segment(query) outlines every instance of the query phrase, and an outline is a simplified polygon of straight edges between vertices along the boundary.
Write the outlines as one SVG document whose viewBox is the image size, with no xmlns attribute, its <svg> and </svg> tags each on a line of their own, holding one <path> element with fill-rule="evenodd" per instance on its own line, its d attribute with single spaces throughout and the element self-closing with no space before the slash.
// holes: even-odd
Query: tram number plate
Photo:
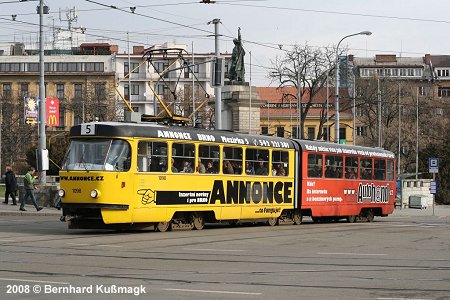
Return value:
<svg viewBox="0 0 450 300">
<path fill-rule="evenodd" d="M 81 188 L 74 188 L 76 189 L 72 189 L 73 193 L 81 193 Z"/>
<path fill-rule="evenodd" d="M 81 124 L 81 135 L 95 135 L 95 124 Z"/>
</svg>

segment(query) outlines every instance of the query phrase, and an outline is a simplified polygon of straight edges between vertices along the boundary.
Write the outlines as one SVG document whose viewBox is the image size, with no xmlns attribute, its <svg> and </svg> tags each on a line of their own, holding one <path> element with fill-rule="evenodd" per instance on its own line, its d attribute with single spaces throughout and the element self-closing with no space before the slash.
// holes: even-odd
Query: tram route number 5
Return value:
<svg viewBox="0 0 450 300">
<path fill-rule="evenodd" d="M 81 135 L 95 135 L 95 124 L 81 124 Z"/>
</svg>

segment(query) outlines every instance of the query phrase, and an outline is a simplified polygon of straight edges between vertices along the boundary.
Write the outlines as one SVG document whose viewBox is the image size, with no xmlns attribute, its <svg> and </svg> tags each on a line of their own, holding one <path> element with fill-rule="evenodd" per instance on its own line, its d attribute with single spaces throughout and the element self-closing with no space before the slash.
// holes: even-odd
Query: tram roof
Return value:
<svg viewBox="0 0 450 300">
<path fill-rule="evenodd" d="M 296 148 L 292 140 L 285 138 L 260 135 L 253 135 L 229 131 L 217 130 L 210 130 L 187 127 L 162 125 L 155 123 L 136 123 L 114 122 L 92 122 L 78 125 L 71 128 L 70 133 L 70 137 L 130 137 L 153 138 L 158 138 L 174 140 L 187 140 L 241 145 L 258 146 L 270 148 Z M 86 133 L 82 133 L 87 126 L 94 126 L 94 132 Z"/>
<path fill-rule="evenodd" d="M 373 157 L 378 158 L 395 158 L 394 153 L 380 148 L 375 148 L 349 145 L 326 142 L 315 141 L 305 140 L 295 140 L 299 144 L 303 151 L 310 152 L 315 152 L 335 154 L 343 154 L 352 155 Z"/>
</svg>

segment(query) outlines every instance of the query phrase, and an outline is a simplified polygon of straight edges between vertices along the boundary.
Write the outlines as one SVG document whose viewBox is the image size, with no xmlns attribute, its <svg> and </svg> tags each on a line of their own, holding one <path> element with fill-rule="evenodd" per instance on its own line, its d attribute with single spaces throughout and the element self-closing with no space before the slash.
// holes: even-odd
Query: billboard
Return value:
<svg viewBox="0 0 450 300">
<path fill-rule="evenodd" d="M 60 126 L 59 111 L 59 99 L 57 98 L 46 98 L 46 110 L 47 126 Z"/>
<path fill-rule="evenodd" d="M 38 107 L 39 99 L 35 97 L 25 97 L 24 100 L 24 123 L 27 124 L 33 125 L 37 124 L 38 120 Z"/>
</svg>

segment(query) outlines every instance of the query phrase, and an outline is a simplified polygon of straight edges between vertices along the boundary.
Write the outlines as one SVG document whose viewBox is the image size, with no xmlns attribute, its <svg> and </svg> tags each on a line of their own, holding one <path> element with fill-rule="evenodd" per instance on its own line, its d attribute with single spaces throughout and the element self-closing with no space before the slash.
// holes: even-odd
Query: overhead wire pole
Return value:
<svg viewBox="0 0 450 300">
<path fill-rule="evenodd" d="M 216 85 L 214 89 L 215 93 L 215 129 L 218 130 L 222 129 L 222 110 L 221 87 Z M 217 18 L 207 23 L 209 24 L 213 23 L 215 26 L 215 56 L 218 61 L 218 59 L 220 54 L 219 51 L 219 27 L 220 19 Z"/>
<path fill-rule="evenodd" d="M 44 165 L 44 153 L 46 149 L 46 134 L 45 130 L 46 124 L 46 105 L 45 92 L 44 69 L 44 48 L 43 37 L 44 9 L 43 0 L 40 0 L 39 7 L 39 74 L 40 72 L 39 80 L 39 102 L 38 141 L 39 148 L 37 152 L 39 162 L 40 160 L 40 165 L 38 165 L 38 171 L 40 171 L 39 181 L 41 185 L 45 185 L 46 181 L 46 171 Z"/>
<path fill-rule="evenodd" d="M 370 35 L 373 33 L 369 31 L 363 31 L 357 33 L 351 34 L 343 37 L 338 43 L 336 48 L 336 52 L 335 71 L 336 71 L 335 78 L 336 81 L 335 86 L 336 91 L 335 92 L 335 127 L 334 132 L 335 130 L 334 142 L 339 144 L 340 140 L 340 122 L 339 101 L 339 47 L 342 41 L 347 38 L 358 35 Z"/>
</svg>

